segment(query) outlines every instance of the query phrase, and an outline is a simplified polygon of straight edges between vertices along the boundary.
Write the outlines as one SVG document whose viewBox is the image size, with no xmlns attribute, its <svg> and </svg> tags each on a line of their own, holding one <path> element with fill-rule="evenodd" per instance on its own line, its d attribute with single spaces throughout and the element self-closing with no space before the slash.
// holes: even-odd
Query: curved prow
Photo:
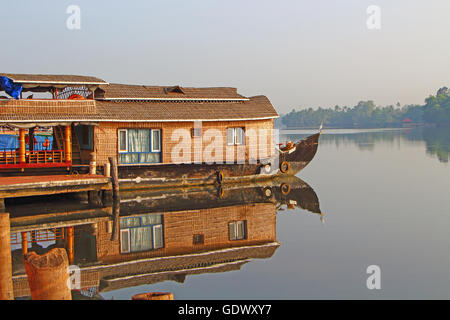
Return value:
<svg viewBox="0 0 450 320">
<path fill-rule="evenodd" d="M 294 147 L 289 150 L 284 152 L 280 151 L 280 164 L 285 162 L 289 163 L 289 170 L 286 171 L 285 174 L 294 175 L 296 174 L 309 164 L 312 160 L 317 152 L 319 139 L 321 132 L 320 132 L 310 136 L 302 140 L 297 142 Z"/>
</svg>

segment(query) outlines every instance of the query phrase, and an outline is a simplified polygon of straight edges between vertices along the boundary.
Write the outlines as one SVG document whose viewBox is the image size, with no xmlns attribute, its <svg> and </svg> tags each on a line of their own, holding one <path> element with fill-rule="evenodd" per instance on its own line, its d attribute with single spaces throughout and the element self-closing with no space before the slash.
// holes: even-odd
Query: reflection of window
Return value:
<svg viewBox="0 0 450 320">
<path fill-rule="evenodd" d="M 202 234 L 195 234 L 193 237 L 193 243 L 194 245 L 199 244 L 204 244 L 204 235 Z"/>
<path fill-rule="evenodd" d="M 123 218 L 121 218 L 120 223 L 121 232 L 120 233 L 120 245 L 121 253 L 136 252 L 152 250 L 164 247 L 162 221 L 162 215 L 144 215 L 142 216 L 138 216 Z"/>
<path fill-rule="evenodd" d="M 230 240 L 239 240 L 246 239 L 246 221 L 244 220 L 242 221 L 234 221 L 229 223 L 229 236 Z"/>
<path fill-rule="evenodd" d="M 119 163 L 123 164 L 126 163 L 132 164 L 147 163 L 157 163 L 161 162 L 161 129 L 118 129 L 119 151 Z"/>
<path fill-rule="evenodd" d="M 245 134 L 244 128 L 238 127 L 234 128 L 227 128 L 227 145 L 241 145 L 245 144 Z"/>
</svg>

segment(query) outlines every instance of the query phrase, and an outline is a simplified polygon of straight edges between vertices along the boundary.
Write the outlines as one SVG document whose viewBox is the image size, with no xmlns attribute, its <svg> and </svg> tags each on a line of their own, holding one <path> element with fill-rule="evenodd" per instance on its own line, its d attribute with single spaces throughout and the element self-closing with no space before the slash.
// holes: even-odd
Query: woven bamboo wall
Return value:
<svg viewBox="0 0 450 320">
<path fill-rule="evenodd" d="M 162 141 L 162 163 L 173 163 L 172 152 L 174 147 L 181 148 L 186 148 L 186 154 L 190 144 L 190 159 L 192 162 L 196 159 L 194 154 L 202 149 L 201 155 L 212 142 L 204 139 L 200 149 L 200 139 L 191 137 L 191 131 L 194 127 L 194 122 L 161 122 L 143 123 L 101 122 L 99 128 L 96 130 L 95 143 L 97 155 L 97 162 L 100 166 L 108 161 L 108 157 L 113 156 L 117 157 L 118 153 L 118 129 L 131 129 L 136 128 L 161 129 Z M 273 119 L 267 120 L 243 121 L 202 122 L 202 131 L 204 135 L 208 130 L 213 129 L 218 130 L 221 134 L 223 138 L 222 145 L 223 161 L 225 162 L 227 153 L 234 154 L 234 159 L 238 159 L 238 152 L 243 152 L 245 159 L 253 159 L 260 156 L 262 150 L 267 150 L 267 156 L 271 155 L 273 151 Z M 247 133 L 254 131 L 254 138 L 247 136 L 245 146 L 226 146 L 226 129 L 230 127 L 244 127 Z M 189 134 L 189 140 L 176 139 L 176 129 L 185 129 Z M 211 151 L 211 155 L 215 158 L 215 153 Z"/>
<path fill-rule="evenodd" d="M 70 115 L 76 114 L 80 115 L 89 114 L 96 114 L 97 112 L 96 105 L 94 100 L 12 100 L 0 100 L 0 114 L 18 114 L 22 115 L 31 114 L 47 114 Z"/>
</svg>

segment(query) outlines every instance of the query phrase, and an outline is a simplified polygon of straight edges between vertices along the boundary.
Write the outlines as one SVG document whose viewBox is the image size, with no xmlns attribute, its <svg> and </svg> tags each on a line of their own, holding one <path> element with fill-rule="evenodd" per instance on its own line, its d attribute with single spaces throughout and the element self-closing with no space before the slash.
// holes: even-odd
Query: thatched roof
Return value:
<svg viewBox="0 0 450 320">
<path fill-rule="evenodd" d="M 269 100 L 263 96 L 251 97 L 246 101 L 207 101 L 202 101 L 179 102 L 169 101 L 120 101 L 97 101 L 97 105 L 98 111 L 103 121 L 111 120 L 118 121 L 128 121 L 132 120 L 141 121 L 192 121 L 197 120 L 208 121 L 221 120 L 219 121 L 232 120 L 265 119 L 279 117 Z"/>
<path fill-rule="evenodd" d="M 95 94 L 96 99 L 111 100 L 195 100 L 247 100 L 249 99 L 237 93 L 237 89 L 229 87 L 214 87 L 198 88 L 174 86 L 151 86 L 139 85 L 117 84 L 101 85 Z"/>
</svg>

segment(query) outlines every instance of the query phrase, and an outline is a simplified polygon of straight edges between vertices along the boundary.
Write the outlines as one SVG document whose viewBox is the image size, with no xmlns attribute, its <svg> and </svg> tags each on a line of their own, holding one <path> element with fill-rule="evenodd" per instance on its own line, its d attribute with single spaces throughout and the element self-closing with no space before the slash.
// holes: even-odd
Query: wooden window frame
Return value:
<svg viewBox="0 0 450 320">
<path fill-rule="evenodd" d="M 245 141 L 245 127 L 228 127 L 226 130 L 227 135 L 226 139 L 227 143 L 227 146 L 241 146 L 246 144 Z M 243 141 L 244 142 L 240 143 L 237 142 L 238 136 L 237 131 L 238 133 L 238 129 L 242 129 L 243 135 Z M 231 143 L 228 142 L 228 133 L 230 129 L 232 133 L 232 138 L 233 142 Z"/>
<path fill-rule="evenodd" d="M 128 129 L 118 129 L 118 152 L 121 153 L 128 153 Z M 121 132 L 125 132 L 125 138 L 126 150 L 122 150 L 120 149 L 121 141 Z"/>
<path fill-rule="evenodd" d="M 156 153 L 161 152 L 162 146 L 161 147 L 162 142 L 161 129 L 151 129 L 150 135 L 151 135 L 150 145 L 151 147 L 151 151 L 152 153 Z M 159 149 L 154 149 L 153 138 L 153 132 L 155 132 L 155 131 L 159 132 L 158 139 L 159 137 Z"/>
</svg>

